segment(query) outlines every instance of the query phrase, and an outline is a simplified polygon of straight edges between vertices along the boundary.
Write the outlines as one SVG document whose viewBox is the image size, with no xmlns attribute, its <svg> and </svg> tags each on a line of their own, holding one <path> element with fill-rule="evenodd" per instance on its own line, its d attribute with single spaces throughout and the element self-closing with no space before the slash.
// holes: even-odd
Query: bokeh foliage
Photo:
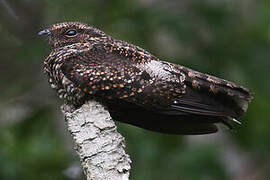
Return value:
<svg viewBox="0 0 270 180">
<path fill-rule="evenodd" d="M 59 115 L 61 103 L 49 87 L 42 73 L 42 63 L 49 51 L 46 41 L 37 36 L 37 32 L 53 23 L 65 21 L 81 21 L 97 27 L 117 38 L 139 45 L 163 60 L 181 64 L 197 70 L 221 77 L 249 87 L 256 97 L 250 105 L 248 112 L 242 119 L 243 126 L 236 126 L 236 133 L 221 127 L 219 134 L 193 137 L 174 136 L 155 133 L 118 123 L 120 132 L 126 137 L 128 151 L 133 160 L 132 179 L 140 180 L 151 179 L 162 180 L 195 179 L 267 179 L 270 175 L 270 121 L 269 117 L 270 103 L 270 3 L 266 0 L 257 1 L 253 0 L 208 0 L 204 1 L 188 0 L 179 1 L 173 0 L 164 1 L 160 0 L 78 0 L 37 1 L 31 0 L 0 0 L 0 99 L 0 180 L 31 179 L 73 179 L 71 175 L 65 172 L 79 159 L 72 153 L 70 139 L 66 131 L 63 118 Z M 83 176 L 76 176 L 76 179 L 84 179 Z"/>
</svg>

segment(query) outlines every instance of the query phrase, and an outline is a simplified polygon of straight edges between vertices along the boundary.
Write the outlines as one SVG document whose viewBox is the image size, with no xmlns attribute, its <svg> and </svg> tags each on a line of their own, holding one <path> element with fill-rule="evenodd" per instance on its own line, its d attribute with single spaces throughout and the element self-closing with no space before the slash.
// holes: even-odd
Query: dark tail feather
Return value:
<svg viewBox="0 0 270 180">
<path fill-rule="evenodd" d="M 231 118 L 238 118 L 242 116 L 246 111 L 248 107 L 248 103 L 254 98 L 248 89 L 243 87 L 243 86 L 236 85 L 235 83 L 206 74 L 201 73 L 187 68 L 183 67 L 183 71 L 185 72 L 186 76 L 186 80 L 187 84 L 195 90 L 200 90 L 200 92 L 204 92 L 209 95 L 213 98 L 217 100 L 221 103 L 228 107 L 233 109 L 234 110 L 236 114 Z"/>
</svg>

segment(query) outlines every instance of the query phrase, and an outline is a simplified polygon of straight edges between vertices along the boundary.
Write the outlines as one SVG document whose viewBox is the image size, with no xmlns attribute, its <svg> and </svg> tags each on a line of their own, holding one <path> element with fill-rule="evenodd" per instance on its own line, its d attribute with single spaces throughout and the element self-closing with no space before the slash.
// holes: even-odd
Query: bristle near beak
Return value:
<svg viewBox="0 0 270 180">
<path fill-rule="evenodd" d="M 46 29 L 41 31 L 37 34 L 40 35 L 50 35 L 51 33 L 52 32 L 48 29 Z"/>
</svg>

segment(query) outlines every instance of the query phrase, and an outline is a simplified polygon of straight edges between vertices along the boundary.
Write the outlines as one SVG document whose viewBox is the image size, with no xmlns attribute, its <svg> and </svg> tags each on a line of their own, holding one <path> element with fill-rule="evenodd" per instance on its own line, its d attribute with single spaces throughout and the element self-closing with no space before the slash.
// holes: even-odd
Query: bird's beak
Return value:
<svg viewBox="0 0 270 180">
<path fill-rule="evenodd" d="M 37 34 L 40 35 L 50 35 L 51 33 L 52 32 L 48 29 L 46 29 L 41 31 Z"/>
</svg>

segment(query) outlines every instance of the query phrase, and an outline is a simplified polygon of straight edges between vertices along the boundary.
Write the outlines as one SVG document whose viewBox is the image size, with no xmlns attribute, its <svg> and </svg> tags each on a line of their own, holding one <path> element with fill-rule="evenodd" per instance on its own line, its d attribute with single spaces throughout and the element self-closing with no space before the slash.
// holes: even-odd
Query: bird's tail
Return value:
<svg viewBox="0 0 270 180">
<path fill-rule="evenodd" d="M 253 96 L 252 95 L 248 89 L 242 86 L 236 85 L 235 83 L 231 82 L 206 74 L 201 73 L 190 69 L 185 67 L 182 67 L 183 72 L 186 74 L 186 82 L 190 84 L 190 88 L 191 87 L 196 90 L 196 89 L 204 92 L 215 98 L 219 99 L 220 102 L 228 107 L 234 109 L 235 113 L 235 117 L 231 117 L 234 118 L 238 118 L 242 116 L 247 110 L 248 106 L 248 103 L 252 101 Z"/>
</svg>

